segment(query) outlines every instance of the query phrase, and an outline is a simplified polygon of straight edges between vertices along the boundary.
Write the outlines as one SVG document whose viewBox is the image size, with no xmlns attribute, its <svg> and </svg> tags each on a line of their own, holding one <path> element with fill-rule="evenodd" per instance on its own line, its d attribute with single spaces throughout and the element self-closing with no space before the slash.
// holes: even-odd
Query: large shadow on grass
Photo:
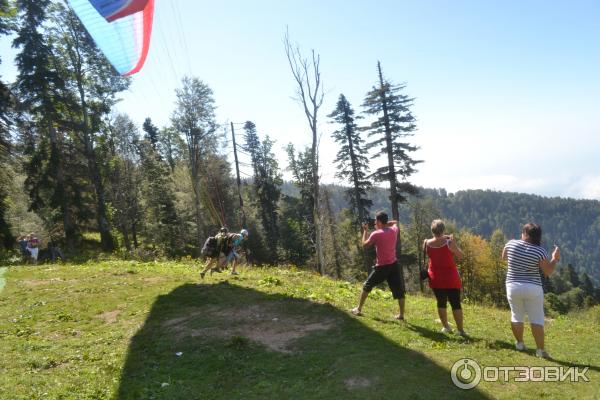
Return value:
<svg viewBox="0 0 600 400">
<path fill-rule="evenodd" d="M 267 294 L 225 282 L 211 285 L 183 285 L 157 299 L 145 323 L 132 339 L 122 374 L 117 399 L 409 399 L 453 398 L 482 399 L 490 398 L 476 389 L 467 391 L 456 388 L 450 378 L 450 366 L 440 366 L 420 353 L 400 346 L 364 325 L 362 321 L 327 304 L 319 304 L 275 294 Z"/>
</svg>

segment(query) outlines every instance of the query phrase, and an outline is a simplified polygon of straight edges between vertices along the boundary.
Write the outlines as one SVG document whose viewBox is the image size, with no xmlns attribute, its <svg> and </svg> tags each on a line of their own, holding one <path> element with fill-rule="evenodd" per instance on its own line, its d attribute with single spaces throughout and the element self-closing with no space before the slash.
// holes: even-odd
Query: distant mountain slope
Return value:
<svg viewBox="0 0 600 400">
<path fill-rule="evenodd" d="M 449 194 L 443 189 L 430 189 L 422 188 L 423 198 L 432 198 L 446 220 L 453 220 L 459 228 L 467 228 L 473 232 L 488 238 L 495 229 L 500 228 L 508 238 L 519 238 L 521 226 L 525 223 L 531 221 L 541 224 L 543 232 L 543 244 L 548 250 L 555 243 L 561 247 L 563 264 L 571 264 L 580 272 L 586 271 L 596 283 L 600 282 L 600 202 L 595 200 L 581 200 L 555 197 L 551 198 L 534 195 L 486 190 L 467 190 Z M 341 209 L 347 207 L 347 202 L 344 197 L 344 187 L 336 185 L 327 185 L 333 209 L 337 212 Z M 384 189 L 375 189 L 370 196 L 374 203 L 372 210 L 389 209 L 388 192 Z M 402 222 L 407 224 L 410 219 L 410 209 L 404 205 L 400 210 Z"/>
</svg>

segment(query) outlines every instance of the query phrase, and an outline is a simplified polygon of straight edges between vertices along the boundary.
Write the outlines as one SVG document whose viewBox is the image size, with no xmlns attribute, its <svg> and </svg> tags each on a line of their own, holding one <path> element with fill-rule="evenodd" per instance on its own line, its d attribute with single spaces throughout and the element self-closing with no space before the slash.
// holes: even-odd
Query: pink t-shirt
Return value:
<svg viewBox="0 0 600 400">
<path fill-rule="evenodd" d="M 376 267 L 388 265 L 397 261 L 396 252 L 396 246 L 399 229 L 396 225 L 394 225 L 388 228 L 379 229 L 372 232 L 368 240 L 376 246 Z"/>
</svg>

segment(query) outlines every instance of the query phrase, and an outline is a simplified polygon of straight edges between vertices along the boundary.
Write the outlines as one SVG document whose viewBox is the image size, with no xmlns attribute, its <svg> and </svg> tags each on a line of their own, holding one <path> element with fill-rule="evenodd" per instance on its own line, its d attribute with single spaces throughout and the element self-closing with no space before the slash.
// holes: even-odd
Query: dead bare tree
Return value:
<svg viewBox="0 0 600 400">
<path fill-rule="evenodd" d="M 303 107 L 312 135 L 312 141 L 311 154 L 312 160 L 313 190 L 314 204 L 313 211 L 315 235 L 315 248 L 317 255 L 318 269 L 322 275 L 325 273 L 325 267 L 323 247 L 319 200 L 319 159 L 318 146 L 317 117 L 319 109 L 323 103 L 324 93 L 322 85 L 320 70 L 320 55 L 316 54 L 314 50 L 311 50 L 311 60 L 308 59 L 303 56 L 297 43 L 292 43 L 289 36 L 287 29 L 284 38 L 284 45 L 286 54 L 292 74 L 297 84 L 296 97 Z"/>
</svg>

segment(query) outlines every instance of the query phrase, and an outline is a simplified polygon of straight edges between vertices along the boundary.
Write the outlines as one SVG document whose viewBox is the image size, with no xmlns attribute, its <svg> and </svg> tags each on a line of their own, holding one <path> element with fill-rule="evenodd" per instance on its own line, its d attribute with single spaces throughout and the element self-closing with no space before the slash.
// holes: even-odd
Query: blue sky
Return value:
<svg viewBox="0 0 600 400">
<path fill-rule="evenodd" d="M 277 141 L 276 148 L 282 168 L 287 164 L 281 148 L 291 141 L 299 147 L 310 144 L 310 132 L 301 108 L 292 98 L 295 88 L 281 42 L 287 25 L 291 36 L 307 54 L 313 48 L 321 55 L 321 66 L 326 95 L 320 118 L 322 178 L 327 182 L 335 182 L 332 161 L 337 150 L 329 136 L 334 127 L 326 120 L 340 93 L 344 93 L 358 112 L 365 94 L 376 81 L 376 62 L 381 60 L 385 76 L 395 83 L 406 83 L 406 93 L 416 98 L 413 112 L 418 120 L 418 129 L 411 141 L 421 148 L 414 156 L 424 161 L 410 181 L 428 187 L 443 187 L 451 191 L 480 188 L 579 198 L 600 199 L 600 112 L 600 2 L 484 1 L 278 1 L 230 1 L 156 0 L 155 22 L 149 57 L 143 70 L 134 77 L 130 90 L 123 94 L 119 108 L 139 124 L 149 115 L 158 126 L 167 125 L 173 108 L 174 92 L 184 74 L 199 77 L 214 90 L 219 122 L 254 120 L 261 135 L 268 134 Z M 9 79 L 14 73 L 5 39 L 0 45 L 4 63 L 0 68 L 0 75 Z"/>
</svg>

